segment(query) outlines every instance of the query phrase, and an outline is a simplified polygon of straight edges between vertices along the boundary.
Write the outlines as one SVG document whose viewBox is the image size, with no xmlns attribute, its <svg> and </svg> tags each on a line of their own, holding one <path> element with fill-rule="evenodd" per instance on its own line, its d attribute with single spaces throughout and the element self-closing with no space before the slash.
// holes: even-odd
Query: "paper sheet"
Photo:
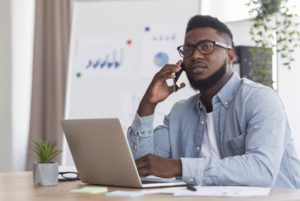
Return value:
<svg viewBox="0 0 300 201">
<path fill-rule="evenodd" d="M 141 191 L 128 191 L 116 190 L 118 191 L 114 191 L 106 193 L 106 196 L 111 197 L 130 197 L 128 198 L 140 197 L 144 196 L 144 193 Z"/>
<path fill-rule="evenodd" d="M 94 194 L 103 193 L 107 192 L 108 188 L 106 187 L 84 187 L 80 189 L 74 189 L 69 192 L 76 193 L 83 193 Z"/>
<path fill-rule="evenodd" d="M 261 196 L 265 196 L 269 195 L 271 188 L 255 187 L 234 186 L 196 186 L 197 191 L 191 191 L 187 189 L 185 189 L 178 191 L 174 192 L 174 196 L 213 196 L 232 197 L 244 197 Z"/>
</svg>

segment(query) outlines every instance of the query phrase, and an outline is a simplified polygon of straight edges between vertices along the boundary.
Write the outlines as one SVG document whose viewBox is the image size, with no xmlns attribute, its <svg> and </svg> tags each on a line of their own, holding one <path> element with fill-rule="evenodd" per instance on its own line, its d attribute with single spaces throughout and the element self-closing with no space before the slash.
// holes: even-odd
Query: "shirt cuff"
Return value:
<svg viewBox="0 0 300 201">
<path fill-rule="evenodd" d="M 194 185 L 202 185 L 202 181 L 204 169 L 202 162 L 201 163 L 202 159 L 200 158 L 179 158 L 181 159 L 182 167 L 182 180 L 183 180 L 187 183 Z"/>
<path fill-rule="evenodd" d="M 132 128 L 137 131 L 136 133 L 141 137 L 147 137 L 153 135 L 153 127 L 154 115 L 147 116 L 141 117 L 136 113 L 134 120 L 132 124 Z"/>
</svg>

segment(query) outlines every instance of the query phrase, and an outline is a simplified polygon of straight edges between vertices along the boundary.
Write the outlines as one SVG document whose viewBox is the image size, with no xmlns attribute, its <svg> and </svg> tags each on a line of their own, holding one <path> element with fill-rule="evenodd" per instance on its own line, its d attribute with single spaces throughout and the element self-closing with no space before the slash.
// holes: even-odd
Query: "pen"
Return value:
<svg viewBox="0 0 300 201">
<path fill-rule="evenodd" d="M 187 184 L 186 186 L 188 190 L 193 191 L 197 191 L 197 189 L 191 184 Z"/>
</svg>

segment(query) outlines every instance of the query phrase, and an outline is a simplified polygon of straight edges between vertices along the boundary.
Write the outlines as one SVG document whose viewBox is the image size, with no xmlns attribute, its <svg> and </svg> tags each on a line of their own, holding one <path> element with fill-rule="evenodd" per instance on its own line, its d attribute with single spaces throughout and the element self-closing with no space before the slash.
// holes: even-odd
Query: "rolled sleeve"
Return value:
<svg viewBox="0 0 300 201">
<path fill-rule="evenodd" d="M 202 159 L 200 158 L 179 158 L 181 159 L 182 167 L 182 179 L 186 182 L 195 185 L 202 185 L 202 180 L 201 178 L 203 177 L 204 169 L 203 164 L 201 164 Z"/>
<path fill-rule="evenodd" d="M 136 114 L 133 122 L 131 127 L 128 128 L 127 134 L 127 138 L 134 158 L 136 159 L 145 155 L 148 153 L 153 153 L 153 121 L 154 117 L 153 115 L 144 117 L 141 117 L 137 114 Z"/>
<path fill-rule="evenodd" d="M 143 117 L 141 117 L 137 114 L 136 113 L 134 120 L 132 124 L 132 129 L 134 134 L 137 135 L 141 137 L 148 137 L 153 135 L 153 125 L 154 115 L 147 116 Z"/>
</svg>

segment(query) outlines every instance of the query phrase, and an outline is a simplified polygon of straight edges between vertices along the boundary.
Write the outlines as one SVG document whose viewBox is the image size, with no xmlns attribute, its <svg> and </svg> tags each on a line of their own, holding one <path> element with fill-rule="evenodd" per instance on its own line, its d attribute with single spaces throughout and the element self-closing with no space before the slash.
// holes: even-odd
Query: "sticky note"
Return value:
<svg viewBox="0 0 300 201">
<path fill-rule="evenodd" d="M 76 193 L 84 193 L 95 194 L 108 192 L 106 191 L 108 190 L 107 187 L 84 187 L 80 189 L 74 189 L 69 192 Z"/>
<path fill-rule="evenodd" d="M 123 191 L 117 190 L 119 191 L 114 191 L 106 193 L 107 196 L 110 197 L 127 197 L 131 198 L 144 196 L 144 192 L 140 191 Z"/>
</svg>

